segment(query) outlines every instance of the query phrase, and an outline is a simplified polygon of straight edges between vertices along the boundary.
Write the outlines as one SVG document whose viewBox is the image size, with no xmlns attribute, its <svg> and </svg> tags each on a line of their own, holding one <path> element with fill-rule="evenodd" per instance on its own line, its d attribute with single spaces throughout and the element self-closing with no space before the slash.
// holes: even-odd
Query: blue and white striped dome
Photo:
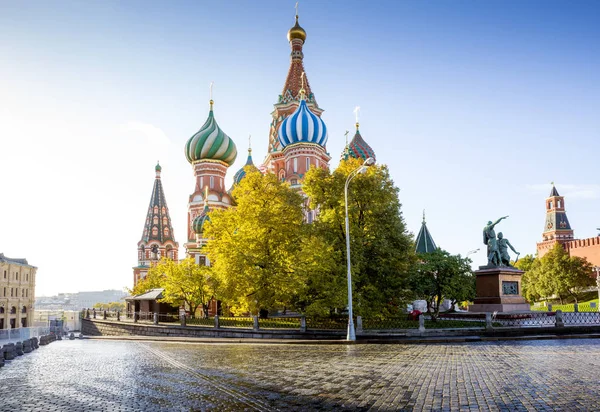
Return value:
<svg viewBox="0 0 600 412">
<path fill-rule="evenodd" d="M 310 111 L 304 99 L 302 99 L 296 111 L 285 119 L 281 124 L 278 133 L 279 141 L 283 147 L 296 143 L 304 142 L 307 143 L 314 143 L 325 147 L 328 138 L 326 125 L 322 119 Z"/>
</svg>

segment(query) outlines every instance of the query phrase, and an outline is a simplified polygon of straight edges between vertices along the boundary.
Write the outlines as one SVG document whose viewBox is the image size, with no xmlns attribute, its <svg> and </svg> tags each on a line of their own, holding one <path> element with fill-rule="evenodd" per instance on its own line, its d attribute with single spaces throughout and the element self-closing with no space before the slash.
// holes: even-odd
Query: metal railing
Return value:
<svg viewBox="0 0 600 412">
<path fill-rule="evenodd" d="M 5 344 L 11 342 L 15 342 L 20 341 L 34 337 L 39 337 L 43 335 L 47 335 L 49 332 L 49 327 L 29 327 L 27 328 L 4 329 L 0 329 L 0 343 Z"/>
<path fill-rule="evenodd" d="M 361 332 L 399 332 L 418 329 L 422 331 L 426 329 L 475 329 L 551 327 L 600 325 L 600 312 L 564 312 L 559 311 L 553 312 L 493 313 L 442 313 L 435 322 L 429 314 L 421 314 L 417 320 L 409 315 L 385 319 L 356 317 L 354 321 Z M 245 317 L 226 317 L 220 316 L 205 318 L 163 313 L 141 312 L 103 312 L 95 311 L 82 311 L 82 317 L 92 319 L 102 319 L 126 322 L 139 322 L 151 324 L 177 324 L 188 327 L 215 328 L 232 328 L 262 330 L 294 330 L 303 332 L 307 330 L 334 331 L 343 331 L 348 328 L 347 318 L 341 317 L 330 318 L 298 317 L 275 317 L 271 318 Z M 7 333 L 0 330 L 0 340 Z"/>
</svg>

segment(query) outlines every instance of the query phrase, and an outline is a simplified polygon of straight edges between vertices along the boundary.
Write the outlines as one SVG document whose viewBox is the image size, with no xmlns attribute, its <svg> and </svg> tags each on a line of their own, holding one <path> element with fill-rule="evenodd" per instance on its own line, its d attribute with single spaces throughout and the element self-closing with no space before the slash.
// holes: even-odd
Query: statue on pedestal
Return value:
<svg viewBox="0 0 600 412">
<path fill-rule="evenodd" d="M 483 240 L 485 245 L 487 245 L 488 267 L 498 267 L 502 266 L 511 267 L 510 262 L 510 257 L 508 253 L 508 248 L 518 255 L 519 254 L 501 232 L 496 236 L 494 228 L 499 222 L 508 217 L 509 216 L 500 217 L 496 222 L 489 221 L 483 230 Z"/>
</svg>

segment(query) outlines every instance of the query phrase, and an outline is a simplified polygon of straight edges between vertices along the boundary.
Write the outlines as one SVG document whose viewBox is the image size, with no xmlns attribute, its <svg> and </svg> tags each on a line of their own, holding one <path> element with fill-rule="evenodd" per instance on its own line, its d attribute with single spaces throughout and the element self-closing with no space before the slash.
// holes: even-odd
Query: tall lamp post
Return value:
<svg viewBox="0 0 600 412">
<path fill-rule="evenodd" d="M 352 299 L 351 263 L 350 252 L 350 236 L 349 229 L 348 206 L 348 187 L 350 182 L 356 175 L 364 173 L 369 166 L 373 165 L 375 162 L 374 158 L 368 157 L 361 166 L 350 173 L 345 183 L 345 220 L 346 238 L 347 260 L 347 271 L 348 293 L 348 320 L 347 341 L 356 341 L 355 329 L 353 320 Z"/>
<path fill-rule="evenodd" d="M 599 304 L 597 310 L 600 311 L 600 266 L 595 266 L 594 269 L 596 272 L 596 280 L 598 295 L 599 300 Z"/>
</svg>

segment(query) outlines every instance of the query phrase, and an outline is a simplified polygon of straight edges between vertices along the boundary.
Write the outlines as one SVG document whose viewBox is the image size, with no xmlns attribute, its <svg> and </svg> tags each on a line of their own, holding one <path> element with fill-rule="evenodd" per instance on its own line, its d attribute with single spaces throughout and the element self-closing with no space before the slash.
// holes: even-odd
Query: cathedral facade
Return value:
<svg viewBox="0 0 600 412">
<path fill-rule="evenodd" d="M 291 49 L 290 64 L 284 86 L 275 104 L 269 129 L 267 155 L 259 168 L 254 165 L 250 147 L 245 165 L 234 174 L 232 188 L 225 187 L 226 174 L 237 158 L 237 147 L 233 140 L 218 125 L 215 113 L 215 102 L 210 98 L 207 119 L 197 132 L 188 139 L 184 149 L 186 159 L 192 167 L 194 178 L 194 188 L 188 199 L 187 223 L 185 243 L 186 256 L 192 257 L 200 265 L 211 264 L 202 250 L 208 241 L 203 235 L 204 224 L 210 219 L 208 214 L 210 210 L 224 209 L 234 206 L 231 191 L 244 177 L 248 168 L 255 168 L 264 173 L 273 173 L 281 180 L 300 191 L 305 174 L 312 167 L 329 169 L 331 157 L 327 151 L 328 130 L 321 116 L 324 111 L 318 104 L 306 75 L 303 49 L 307 36 L 296 15 L 294 25 L 286 34 Z M 134 285 L 145 276 L 150 267 L 163 257 L 176 260 L 178 244 L 175 239 L 160 178 L 161 168 L 157 164 L 155 182 L 142 237 L 138 244 L 138 265 L 134 268 Z M 362 137 L 357 122 L 355 135 L 345 148 L 341 158 L 375 158 L 375 153 Z M 306 209 L 306 219 L 309 223 L 315 218 L 315 212 Z"/>
</svg>

